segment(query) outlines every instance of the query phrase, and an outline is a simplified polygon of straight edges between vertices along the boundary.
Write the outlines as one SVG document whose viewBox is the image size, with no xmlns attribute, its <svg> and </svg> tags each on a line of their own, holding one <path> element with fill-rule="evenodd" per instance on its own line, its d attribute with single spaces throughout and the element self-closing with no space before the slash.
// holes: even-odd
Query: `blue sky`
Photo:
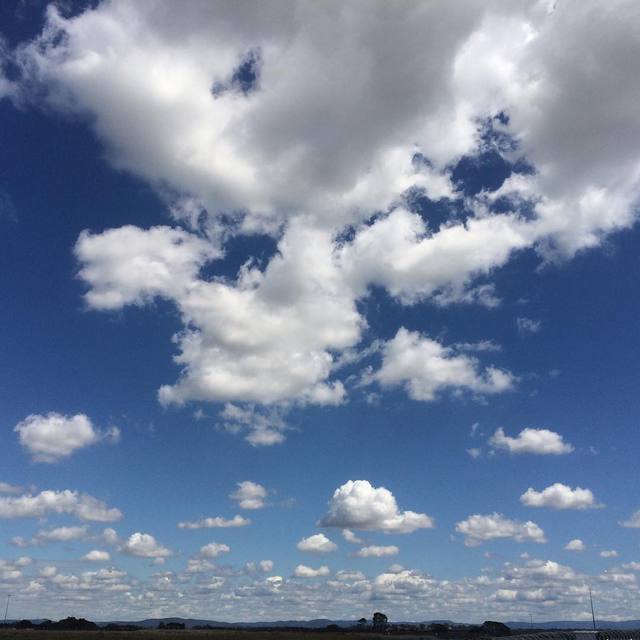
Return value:
<svg viewBox="0 0 640 640">
<path fill-rule="evenodd" d="M 0 81 L 0 295 L 3 301 L 1 359 L 0 591 L 12 594 L 12 617 L 125 619 L 173 614 L 233 621 L 325 617 L 356 619 L 380 608 L 392 619 L 587 619 L 591 586 L 599 617 L 633 618 L 640 567 L 637 457 L 638 383 L 638 205 L 640 132 L 635 114 L 640 88 L 633 66 L 640 15 L 632 2 L 518 5 L 311 3 L 246 5 L 189 2 L 179 17 L 172 4 L 113 1 L 91 5 L 3 4 Z"/>
</svg>

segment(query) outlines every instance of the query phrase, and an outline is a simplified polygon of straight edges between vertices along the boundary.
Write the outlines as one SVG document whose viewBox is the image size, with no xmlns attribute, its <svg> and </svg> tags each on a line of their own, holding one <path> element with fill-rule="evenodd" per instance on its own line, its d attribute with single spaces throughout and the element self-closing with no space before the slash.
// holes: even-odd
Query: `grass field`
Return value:
<svg viewBox="0 0 640 640">
<path fill-rule="evenodd" d="M 36 640 L 188 640 L 293 640 L 300 638 L 307 640 L 379 640 L 390 637 L 382 634 L 361 632 L 355 633 L 348 632 L 282 631 L 204 630 L 149 630 L 127 631 L 58 631 L 18 630 L 2 629 L 0 633 L 0 640 L 27 640 L 31 638 Z M 399 637 L 405 640 L 419 638 L 431 638 L 431 636 L 413 636 L 403 635 Z"/>
</svg>

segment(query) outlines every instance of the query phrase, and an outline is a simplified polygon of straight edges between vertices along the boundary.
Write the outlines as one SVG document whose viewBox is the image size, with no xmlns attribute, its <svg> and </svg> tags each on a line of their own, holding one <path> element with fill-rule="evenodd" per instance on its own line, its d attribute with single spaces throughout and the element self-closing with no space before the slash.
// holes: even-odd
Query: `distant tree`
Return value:
<svg viewBox="0 0 640 640">
<path fill-rule="evenodd" d="M 357 625 L 361 628 L 366 627 L 367 623 L 367 619 L 363 617 L 364 618 L 359 619 Z"/>
<path fill-rule="evenodd" d="M 485 621 L 482 625 L 482 630 L 489 635 L 494 636 L 492 637 L 509 636 L 511 633 L 510 628 L 506 625 L 500 622 L 492 621 Z"/>
<path fill-rule="evenodd" d="M 380 612 L 375 612 L 373 615 L 373 628 L 376 630 L 382 630 L 386 629 L 388 623 L 388 619 L 386 615 Z"/>
</svg>

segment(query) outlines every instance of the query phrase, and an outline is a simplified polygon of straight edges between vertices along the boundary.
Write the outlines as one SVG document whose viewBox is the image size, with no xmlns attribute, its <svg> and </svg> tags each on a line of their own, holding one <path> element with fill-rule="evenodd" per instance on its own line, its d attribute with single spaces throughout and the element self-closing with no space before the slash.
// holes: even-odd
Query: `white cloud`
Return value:
<svg viewBox="0 0 640 640">
<path fill-rule="evenodd" d="M 376 488 L 365 480 L 349 480 L 335 491 L 329 503 L 329 511 L 319 522 L 320 526 L 345 528 L 360 530 L 379 530 L 388 533 L 410 533 L 421 528 L 432 528 L 434 524 L 432 519 L 428 515 L 409 511 L 400 511 L 395 498 L 389 490 L 383 487 Z"/>
<path fill-rule="evenodd" d="M 456 355 L 454 351 L 425 336 L 400 328 L 395 337 L 384 345 L 382 367 L 372 377 L 383 386 L 388 387 L 402 384 L 406 389 L 409 396 L 415 400 L 430 401 L 434 400 L 439 392 L 445 389 L 466 390 L 481 394 L 491 394 L 506 391 L 513 386 L 514 380 L 511 374 L 500 369 L 490 367 L 481 372 L 476 359 L 463 355 Z"/>
<path fill-rule="evenodd" d="M 568 542 L 564 548 L 569 551 L 582 552 L 586 549 L 585 543 L 580 539 L 573 539 Z"/>
<path fill-rule="evenodd" d="M 640 528 L 640 509 L 632 514 L 629 518 L 623 521 L 619 522 L 621 526 L 629 528 Z"/>
<path fill-rule="evenodd" d="M 45 578 L 50 578 L 56 575 L 57 571 L 56 567 L 52 565 L 47 565 L 43 567 L 39 570 L 39 575 Z"/>
<path fill-rule="evenodd" d="M 231 549 L 227 544 L 211 542 L 201 547 L 199 552 L 201 556 L 209 558 L 214 558 L 224 553 L 229 553 Z"/>
<path fill-rule="evenodd" d="M 21 493 L 24 491 L 23 487 L 17 485 L 13 485 L 5 482 L 0 482 L 0 493 L 11 494 L 16 494 Z"/>
<path fill-rule="evenodd" d="M 469 448 L 465 450 L 473 459 L 477 459 L 481 457 L 482 455 L 482 449 L 478 448 Z"/>
<path fill-rule="evenodd" d="M 347 529 L 342 529 L 341 533 L 343 538 L 348 542 L 352 544 L 362 544 L 364 541 L 359 537 L 354 534 L 351 530 Z"/>
<path fill-rule="evenodd" d="M 383 546 L 371 545 L 362 548 L 355 553 L 355 556 L 362 558 L 373 557 L 381 557 L 397 555 L 399 552 L 399 548 L 394 545 Z"/>
<path fill-rule="evenodd" d="M 618 553 L 617 550 L 604 550 L 599 553 L 600 557 L 605 558 L 613 558 L 618 557 Z"/>
<path fill-rule="evenodd" d="M 312 568 L 305 565 L 300 564 L 296 566 L 294 572 L 294 576 L 300 578 L 308 578 L 323 577 L 329 575 L 330 571 L 328 567 L 323 565 L 317 569 Z"/>
<path fill-rule="evenodd" d="M 325 534 L 319 533 L 300 540 L 297 544 L 297 549 L 304 552 L 319 553 L 326 553 L 335 551 L 338 548 L 336 544 L 329 539 Z"/>
<path fill-rule="evenodd" d="M 218 416 L 222 419 L 221 427 L 232 434 L 246 432 L 245 439 L 250 445 L 255 447 L 281 444 L 286 438 L 284 434 L 289 428 L 278 410 L 263 410 L 253 405 L 242 407 L 228 402 Z"/>
<path fill-rule="evenodd" d="M 545 543 L 546 539 L 543 531 L 537 524 L 531 521 L 523 522 L 507 519 L 502 514 L 495 513 L 487 515 L 472 515 L 456 524 L 456 531 L 466 536 L 465 546 L 477 546 L 485 541 L 496 539 L 509 538 L 519 542 L 526 542 Z"/>
<path fill-rule="evenodd" d="M 489 441 L 491 445 L 497 449 L 503 449 L 513 454 L 528 453 L 540 455 L 559 455 L 571 453 L 575 449 L 572 445 L 564 442 L 563 437 L 559 434 L 550 430 L 546 429 L 524 428 L 516 437 L 506 436 L 503 428 L 498 428 Z"/>
<path fill-rule="evenodd" d="M 110 554 L 107 551 L 94 549 L 90 551 L 82 557 L 84 560 L 92 562 L 108 562 L 111 558 Z"/>
<path fill-rule="evenodd" d="M 249 481 L 237 482 L 237 490 L 230 494 L 229 497 L 236 501 L 241 509 L 259 509 L 265 507 L 265 499 L 267 496 L 267 490 L 260 484 Z"/>
<path fill-rule="evenodd" d="M 88 526 L 62 526 L 46 531 L 40 531 L 35 535 L 35 543 L 60 542 L 64 542 L 76 540 L 82 540 L 86 538 L 88 533 Z"/>
<path fill-rule="evenodd" d="M 239 515 L 235 515 L 232 519 L 226 519 L 220 516 L 203 518 L 197 521 L 191 521 L 179 522 L 177 526 L 182 529 L 224 528 L 240 527 L 250 525 L 252 521 Z"/>
<path fill-rule="evenodd" d="M 76 491 L 66 490 L 61 491 L 45 490 L 35 495 L 27 494 L 16 497 L 0 497 L 0 518 L 44 517 L 50 513 L 63 514 L 69 514 L 86 521 L 107 522 L 116 521 L 122 519 L 122 514 L 118 509 L 109 507 L 103 502 L 87 494 L 82 494 Z"/>
<path fill-rule="evenodd" d="M 546 507 L 558 510 L 573 509 L 581 510 L 586 509 L 599 508 L 604 506 L 597 502 L 591 490 L 578 487 L 574 489 L 561 483 L 555 483 L 539 492 L 530 487 L 520 498 L 520 501 L 523 505 L 531 507 Z"/>
<path fill-rule="evenodd" d="M 541 321 L 525 317 L 516 317 L 516 324 L 518 331 L 522 334 L 531 334 L 538 333 L 541 328 Z"/>
<path fill-rule="evenodd" d="M 120 551 L 125 554 L 138 557 L 151 558 L 165 558 L 172 555 L 171 551 L 157 542 L 155 538 L 151 534 L 136 532 L 131 535 L 120 547 Z"/>
<path fill-rule="evenodd" d="M 115 442 L 120 438 L 120 430 L 116 427 L 111 427 L 105 431 L 101 431 L 95 428 L 89 417 L 84 414 L 78 414 L 71 416 L 66 416 L 53 412 L 44 415 L 36 414 L 30 415 L 14 427 L 14 431 L 18 433 L 20 442 L 29 452 L 35 462 L 52 463 L 69 456 L 77 450 L 104 440 Z"/>
<path fill-rule="evenodd" d="M 24 76 L 3 89 L 64 113 L 85 117 L 107 149 L 110 163 L 141 177 L 164 195 L 176 220 L 193 231 L 165 226 L 144 230 L 129 226 L 81 236 L 75 248 L 91 308 L 111 310 L 161 297 L 176 303 L 185 328 L 175 338 L 181 375 L 158 392 L 164 405 L 191 401 L 338 404 L 347 394 L 332 365 L 341 352 L 358 346 L 366 321 L 356 306 L 374 284 L 383 287 L 402 304 L 428 298 L 436 304 L 469 303 L 497 305 L 498 297 L 489 278 L 519 250 L 534 249 L 546 261 L 599 245 L 608 233 L 633 225 L 639 183 L 636 70 L 630 62 L 638 57 L 634 4 L 587 1 L 547 11 L 544 3 L 431 3 L 355 4 L 342 12 L 327 3 L 300 2 L 293 9 L 272 3 L 250 11 L 238 6 L 196 4 L 176 21 L 169 0 L 148 4 L 115 0 L 67 19 L 51 6 L 42 36 L 15 51 L 15 63 Z M 403 193 L 414 187 L 436 200 L 454 192 L 446 170 L 463 155 L 478 151 L 478 121 L 503 111 L 510 120 L 495 127 L 520 141 L 517 151 L 500 151 L 510 161 L 521 155 L 537 169 L 533 175 L 512 175 L 496 193 L 467 198 L 470 215 L 434 226 L 401 206 Z M 430 399 L 445 387 L 492 394 L 513 385 L 509 373 L 449 354 L 435 376 L 419 364 L 390 376 L 389 385 L 402 384 L 419 399 Z M 249 263 L 233 278 L 200 277 L 200 267 L 221 255 L 221 246 L 231 234 L 259 231 L 279 238 L 279 250 L 264 269 Z M 259 88 L 247 93 L 232 84 L 232 76 L 248 51 L 260 52 Z M 282 430 L 248 431 L 254 445 L 282 441 Z M 423 340 L 416 345 L 419 361 L 434 345 Z M 510 208 L 502 214 L 489 208 L 500 197 Z M 416 152 L 425 155 L 430 163 L 413 162 Z M 580 52 L 590 50 L 589 65 Z"/>
</svg>

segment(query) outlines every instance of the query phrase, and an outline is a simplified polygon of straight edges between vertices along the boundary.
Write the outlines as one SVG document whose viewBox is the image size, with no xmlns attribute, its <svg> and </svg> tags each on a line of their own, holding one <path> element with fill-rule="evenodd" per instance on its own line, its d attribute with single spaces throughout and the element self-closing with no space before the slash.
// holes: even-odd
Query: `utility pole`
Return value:
<svg viewBox="0 0 640 640">
<path fill-rule="evenodd" d="M 590 602 L 592 617 L 593 626 L 593 630 L 596 631 L 596 624 L 594 611 L 591 586 L 589 588 Z"/>
<path fill-rule="evenodd" d="M 4 624 L 8 623 L 7 622 L 7 619 L 9 607 L 10 597 L 11 599 L 12 594 L 8 594 L 7 596 L 5 612 L 4 619 Z"/>
</svg>

